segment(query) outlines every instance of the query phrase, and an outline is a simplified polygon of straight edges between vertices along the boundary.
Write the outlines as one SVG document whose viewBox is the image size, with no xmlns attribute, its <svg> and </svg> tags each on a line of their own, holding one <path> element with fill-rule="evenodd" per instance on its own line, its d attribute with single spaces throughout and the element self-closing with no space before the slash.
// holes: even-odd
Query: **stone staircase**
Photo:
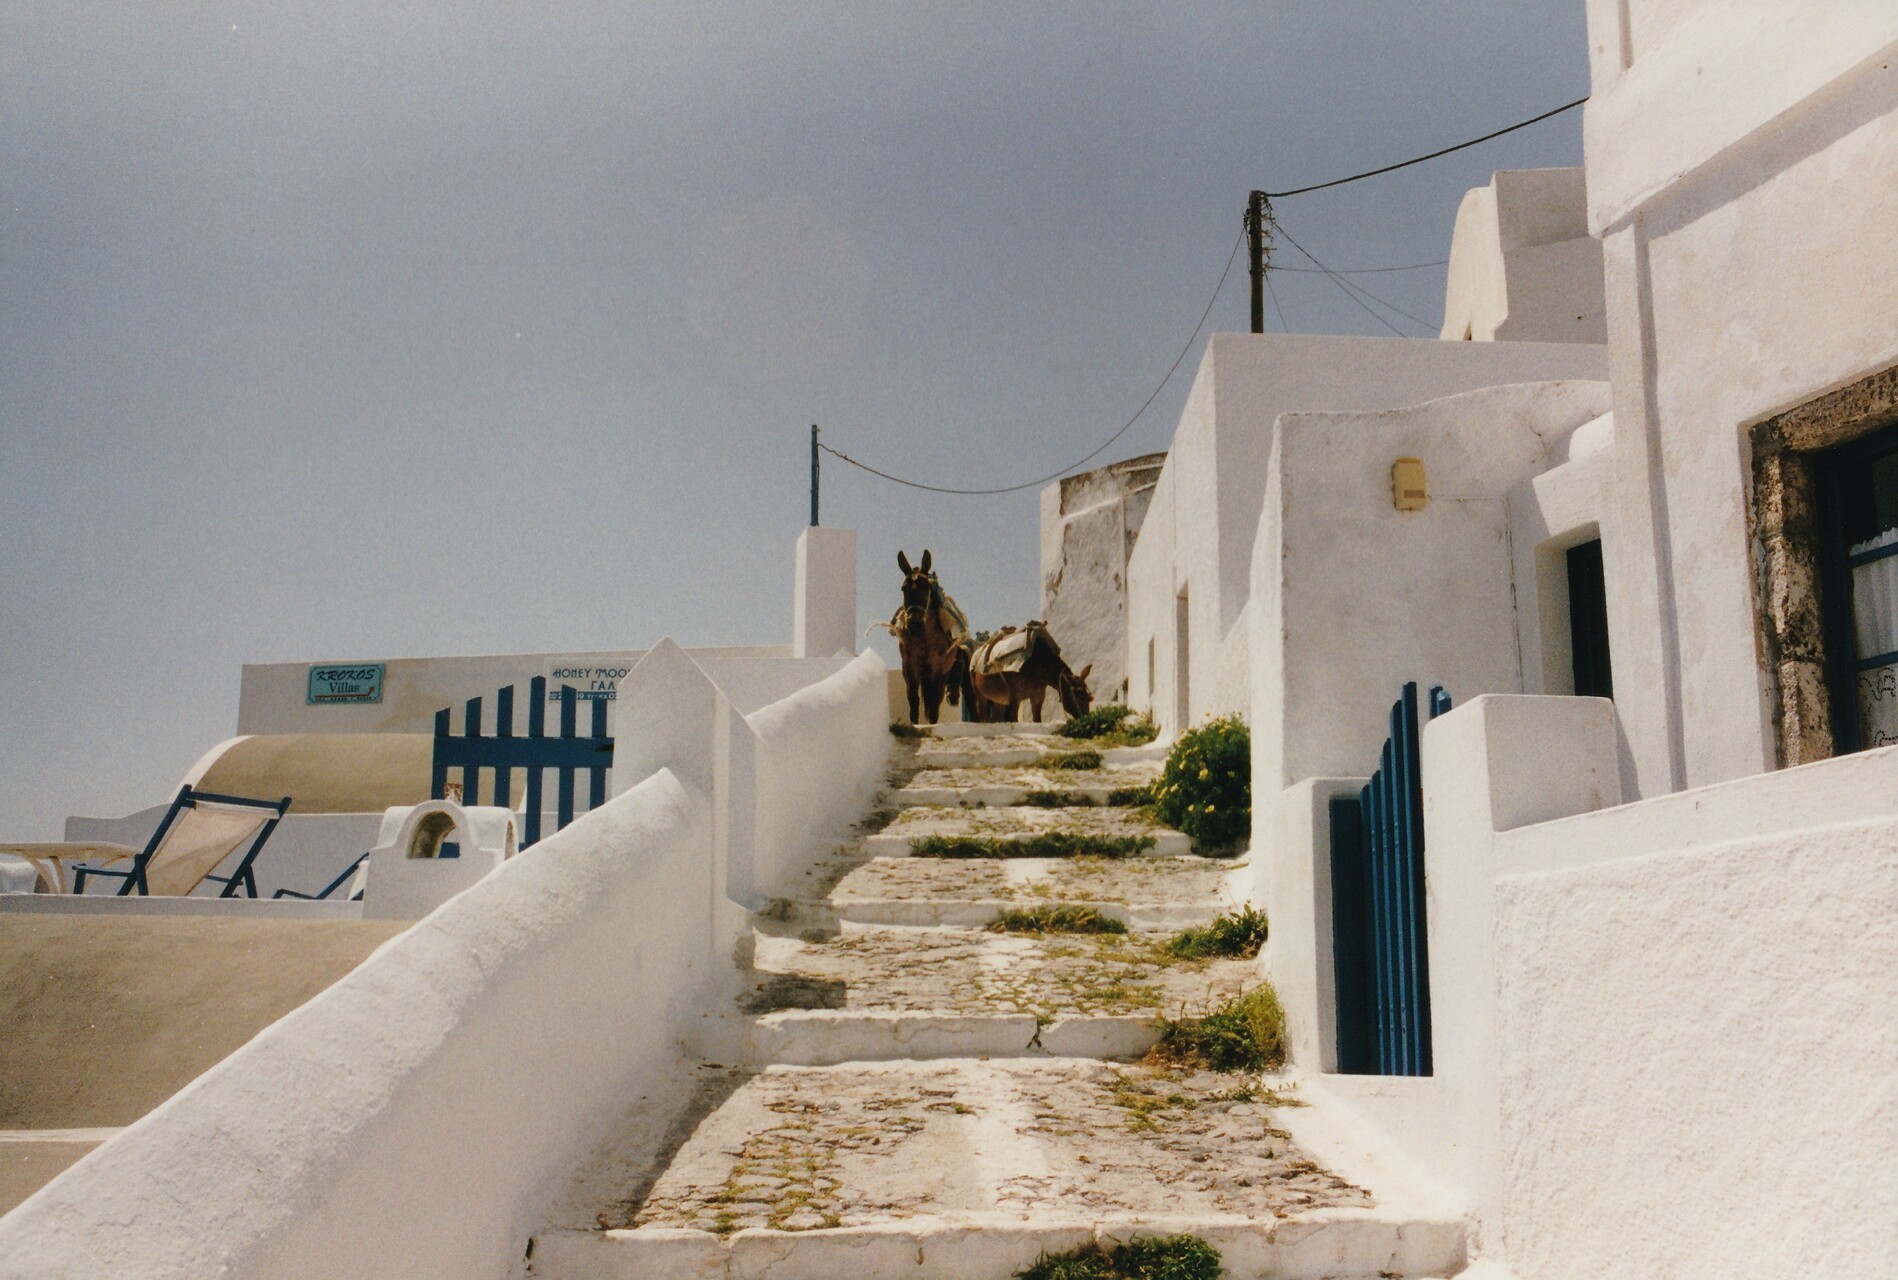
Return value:
<svg viewBox="0 0 1898 1280">
<path fill-rule="evenodd" d="M 1257 1077 L 1141 1065 L 1159 1035 L 1157 1016 L 1202 1012 L 1258 983 L 1257 960 L 1170 960 L 1156 945 L 1182 926 L 1204 923 L 1237 905 L 1229 881 L 1242 864 L 1191 856 L 1184 841 L 1119 800 L 1156 777 L 1162 752 L 1126 747 L 1075 762 L 1078 744 L 1025 726 L 950 726 L 895 746 L 890 789 L 851 841 L 811 870 L 809 890 L 755 916 L 751 970 L 735 1011 L 748 1062 L 700 1069 L 690 1123 L 661 1134 L 632 1125 L 577 1182 L 536 1239 L 526 1266 L 531 1277 L 1003 1280 L 1048 1253 L 1154 1235 L 1194 1234 L 1219 1248 L 1228 1277 L 1442 1277 L 1463 1267 L 1465 1225 L 1457 1218 L 1385 1212 L 1372 1192 L 1326 1171 L 1276 1121 L 1287 1099 Z M 1127 933 L 990 932 L 998 914 L 1057 905 L 1089 907 L 1127 926 Z M 1038 837 L 1111 846 L 1119 856 L 1014 856 L 1016 843 Z"/>
</svg>

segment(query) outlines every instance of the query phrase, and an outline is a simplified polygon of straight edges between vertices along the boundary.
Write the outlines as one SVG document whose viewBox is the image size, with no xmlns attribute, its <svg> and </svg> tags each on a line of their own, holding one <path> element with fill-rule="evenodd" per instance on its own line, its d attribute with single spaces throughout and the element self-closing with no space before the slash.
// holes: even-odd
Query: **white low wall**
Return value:
<svg viewBox="0 0 1898 1280">
<path fill-rule="evenodd" d="M 639 749 L 616 756 L 616 770 L 643 780 L 502 867 L 375 952 L 360 968 L 285 1018 L 0 1219 L 0 1277 L 499 1277 L 513 1273 L 549 1199 L 626 1107 L 679 1064 L 710 1010 L 731 994 L 735 912 L 724 895 L 733 811 L 716 812 L 716 797 L 739 798 L 714 750 L 722 725 L 744 717 L 670 640 L 647 657 L 698 679 L 667 682 L 677 697 L 620 703 L 618 733 Z M 775 708 L 757 735 L 761 757 L 791 759 L 801 734 L 812 785 L 792 803 L 778 781 L 752 787 L 737 822 L 794 839 L 846 823 L 866 778 L 880 776 L 887 753 L 881 661 L 871 654 Z"/>
<path fill-rule="evenodd" d="M 1434 1075 L 1404 1078 L 1327 1074 L 1336 1063 L 1326 800 L 1351 780 L 1316 779 L 1285 790 L 1280 804 L 1267 958 L 1286 1007 L 1293 1052 L 1314 1094 L 1343 1105 L 1386 1136 L 1389 1153 L 1459 1199 L 1476 1221 L 1479 1252 L 1534 1280 L 1626 1273 L 1686 1277 L 1885 1274 L 1898 1197 L 1884 1171 L 1898 1134 L 1898 819 L 1898 747 L 1621 806 L 1619 750 L 1611 703 L 1570 697 L 1481 697 L 1424 726 L 1422 749 Z"/>
</svg>

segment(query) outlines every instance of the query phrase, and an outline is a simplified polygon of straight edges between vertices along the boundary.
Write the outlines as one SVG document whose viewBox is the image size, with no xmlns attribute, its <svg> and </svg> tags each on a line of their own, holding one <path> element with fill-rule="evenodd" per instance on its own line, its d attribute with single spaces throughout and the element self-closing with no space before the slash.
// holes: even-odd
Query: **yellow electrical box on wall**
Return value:
<svg viewBox="0 0 1898 1280">
<path fill-rule="evenodd" d="M 1395 461 L 1392 468 L 1393 501 L 1396 508 L 1401 511 L 1416 511 L 1424 509 L 1428 500 L 1425 471 L 1421 460 L 1414 458 L 1400 458 Z"/>
</svg>

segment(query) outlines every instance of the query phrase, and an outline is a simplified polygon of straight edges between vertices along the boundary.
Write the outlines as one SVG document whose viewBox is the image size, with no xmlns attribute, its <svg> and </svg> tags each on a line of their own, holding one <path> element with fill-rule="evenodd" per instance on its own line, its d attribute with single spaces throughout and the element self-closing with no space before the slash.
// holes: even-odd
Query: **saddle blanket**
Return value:
<svg viewBox="0 0 1898 1280">
<path fill-rule="evenodd" d="M 976 674 L 987 675 L 1019 672 L 1023 669 L 1038 642 L 1047 644 L 1058 657 L 1058 651 L 1045 627 L 1037 621 L 1022 628 L 1008 627 L 979 646 L 971 656 L 971 671 Z"/>
</svg>

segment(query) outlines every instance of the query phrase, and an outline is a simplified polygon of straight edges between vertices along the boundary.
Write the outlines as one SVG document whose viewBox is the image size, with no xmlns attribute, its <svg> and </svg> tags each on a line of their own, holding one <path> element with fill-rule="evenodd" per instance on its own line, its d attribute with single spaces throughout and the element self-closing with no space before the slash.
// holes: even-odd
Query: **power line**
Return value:
<svg viewBox="0 0 1898 1280">
<path fill-rule="evenodd" d="M 828 445 L 819 443 L 818 448 L 853 466 L 889 481 L 909 487 L 943 494 L 981 496 L 1005 494 L 1038 487 L 1058 478 L 1091 461 L 1109 448 L 1134 425 L 1155 400 L 1189 353 L 1203 328 L 1226 281 L 1244 239 L 1243 233 L 1235 243 L 1226 265 L 1204 310 L 1182 350 L 1153 391 L 1131 417 L 1112 435 L 1086 456 L 1042 477 L 1013 485 L 991 488 L 959 488 L 933 485 L 904 478 L 865 464 Z"/>
<path fill-rule="evenodd" d="M 1395 266 L 1350 269 L 1344 268 L 1324 269 L 1318 268 L 1301 268 L 1274 266 L 1275 271 L 1299 273 L 1346 275 L 1373 274 L 1409 271 L 1448 265 L 1449 259 L 1428 262 Z"/>
<path fill-rule="evenodd" d="M 1275 219 L 1273 223 L 1274 230 L 1311 262 L 1316 270 L 1323 273 L 1349 297 L 1398 336 L 1409 336 L 1403 334 L 1365 303 L 1363 298 L 1367 298 L 1428 330 L 1435 328 L 1427 322 L 1407 312 L 1361 286 L 1341 278 L 1341 274 L 1328 268 L 1285 231 L 1282 224 Z"/>
<path fill-rule="evenodd" d="M 1298 195 L 1343 185 L 1408 167 L 1465 149 L 1529 126 L 1578 107 L 1589 100 L 1585 97 L 1509 126 L 1456 145 L 1408 160 L 1326 182 L 1284 191 L 1264 193 L 1269 200 Z"/>
<path fill-rule="evenodd" d="M 1289 325 L 1271 282 L 1269 272 L 1264 279 L 1264 283 L 1271 300 L 1275 312 L 1280 322 L 1282 331 L 1288 334 L 1290 333 Z"/>
</svg>

